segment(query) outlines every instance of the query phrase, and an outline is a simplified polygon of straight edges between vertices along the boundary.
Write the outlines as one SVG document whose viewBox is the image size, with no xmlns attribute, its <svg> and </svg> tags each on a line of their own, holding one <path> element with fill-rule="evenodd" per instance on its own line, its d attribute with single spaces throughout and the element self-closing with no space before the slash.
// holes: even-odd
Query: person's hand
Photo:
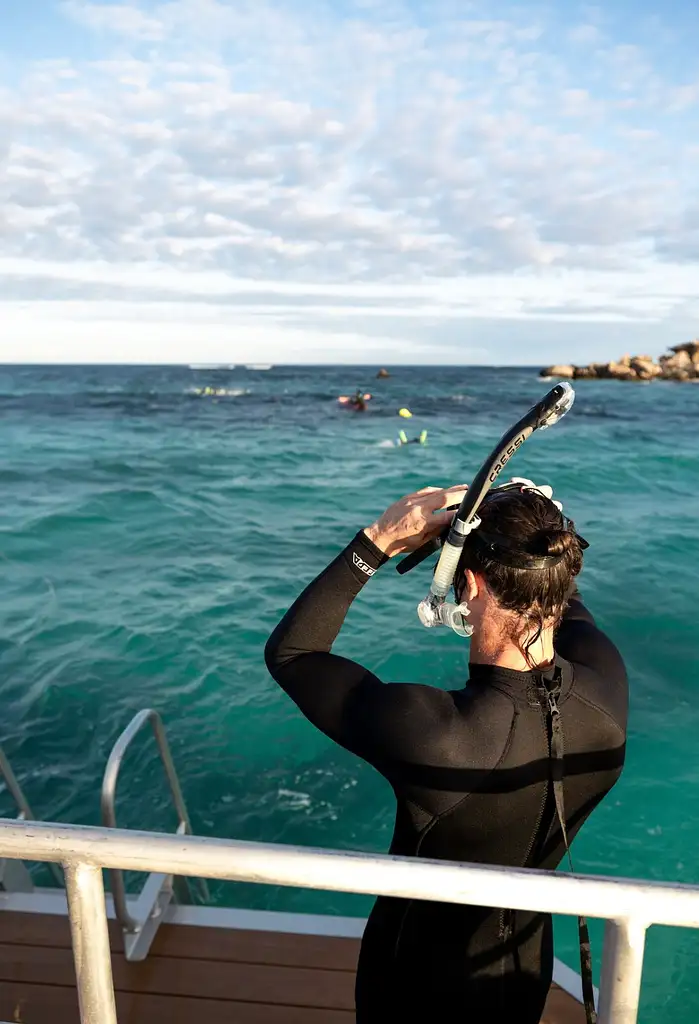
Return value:
<svg viewBox="0 0 699 1024">
<path fill-rule="evenodd" d="M 415 550 L 431 539 L 435 538 L 452 520 L 454 511 L 443 511 L 446 506 L 460 505 L 468 485 L 457 485 L 451 488 L 428 487 L 400 499 L 387 509 L 377 521 L 363 531 L 377 547 L 390 557 Z"/>
</svg>

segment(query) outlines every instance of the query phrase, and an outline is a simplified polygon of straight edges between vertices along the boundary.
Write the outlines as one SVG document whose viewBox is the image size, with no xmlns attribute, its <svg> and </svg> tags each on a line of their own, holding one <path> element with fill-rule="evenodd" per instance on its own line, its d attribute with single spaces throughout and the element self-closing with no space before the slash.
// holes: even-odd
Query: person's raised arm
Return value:
<svg viewBox="0 0 699 1024">
<path fill-rule="evenodd" d="M 569 595 L 569 602 L 555 637 L 554 645 L 557 652 L 567 660 L 584 665 L 611 679 L 626 680 L 626 670 L 620 653 L 612 641 L 597 625 L 593 616 L 584 604 L 576 583 L 574 582 Z"/>
<path fill-rule="evenodd" d="M 363 720 L 388 701 L 404 699 L 397 686 L 384 688 L 376 676 L 358 663 L 331 653 L 331 649 L 352 603 L 365 584 L 390 557 L 415 549 L 434 537 L 451 521 L 452 513 L 440 510 L 462 498 L 464 489 L 425 488 L 396 502 L 373 525 L 358 533 L 342 552 L 307 586 L 275 628 L 265 647 L 265 660 L 270 673 L 310 721 L 334 740 L 363 756 L 368 756 Z"/>
</svg>

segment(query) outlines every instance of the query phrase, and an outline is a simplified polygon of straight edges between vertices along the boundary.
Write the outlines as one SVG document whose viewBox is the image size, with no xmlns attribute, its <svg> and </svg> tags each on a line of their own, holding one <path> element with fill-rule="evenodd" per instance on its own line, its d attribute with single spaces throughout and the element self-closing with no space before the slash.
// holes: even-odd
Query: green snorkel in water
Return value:
<svg viewBox="0 0 699 1024">
<path fill-rule="evenodd" d="M 477 513 L 488 492 L 509 460 L 534 431 L 546 429 L 559 421 L 572 407 L 576 395 L 570 384 L 564 382 L 557 385 L 501 438 L 476 475 L 455 515 L 442 547 L 428 596 L 418 605 L 418 616 L 425 627 L 430 628 L 441 625 L 448 626 L 462 636 L 470 636 L 474 629 L 464 621 L 469 612 L 466 602 L 457 603 L 445 600 L 453 584 L 460 557 L 467 537 L 481 525 Z M 403 575 L 419 564 L 439 547 L 440 541 L 432 541 L 404 559 L 396 569 Z"/>
</svg>

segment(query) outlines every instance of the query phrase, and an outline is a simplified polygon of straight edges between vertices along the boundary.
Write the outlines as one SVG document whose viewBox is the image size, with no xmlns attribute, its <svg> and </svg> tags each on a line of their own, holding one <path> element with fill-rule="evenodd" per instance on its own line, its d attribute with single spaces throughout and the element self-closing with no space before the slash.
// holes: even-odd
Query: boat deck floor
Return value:
<svg viewBox="0 0 699 1024">
<path fill-rule="evenodd" d="M 200 1020 L 208 1024 L 352 1024 L 354 976 L 359 946 L 357 938 L 162 923 L 146 961 L 131 964 L 124 959 L 122 935 L 114 921 L 109 921 L 118 1024 L 191 1024 Z M 65 915 L 15 912 L 0 910 L 0 1021 L 27 1024 L 80 1024 L 69 925 Z M 541 1024 L 584 1024 L 584 1008 L 563 990 L 553 986 Z"/>
</svg>

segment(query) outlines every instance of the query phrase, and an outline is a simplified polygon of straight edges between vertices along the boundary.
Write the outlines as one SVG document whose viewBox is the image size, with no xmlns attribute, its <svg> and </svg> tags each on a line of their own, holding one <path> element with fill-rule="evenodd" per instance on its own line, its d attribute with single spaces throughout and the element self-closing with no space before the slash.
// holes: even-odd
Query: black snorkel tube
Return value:
<svg viewBox="0 0 699 1024">
<path fill-rule="evenodd" d="M 563 382 L 558 384 L 538 403 L 534 406 L 512 427 L 506 432 L 480 468 L 457 510 L 443 545 L 428 596 L 418 605 L 418 616 L 426 627 L 453 623 L 445 621 L 446 616 L 440 612 L 451 587 L 466 538 L 480 523 L 477 512 L 485 497 L 507 463 L 532 433 L 553 426 L 571 409 L 575 398 L 575 392 L 570 384 Z M 401 575 L 414 568 L 438 548 L 440 540 L 430 542 L 408 556 L 396 568 Z"/>
</svg>

